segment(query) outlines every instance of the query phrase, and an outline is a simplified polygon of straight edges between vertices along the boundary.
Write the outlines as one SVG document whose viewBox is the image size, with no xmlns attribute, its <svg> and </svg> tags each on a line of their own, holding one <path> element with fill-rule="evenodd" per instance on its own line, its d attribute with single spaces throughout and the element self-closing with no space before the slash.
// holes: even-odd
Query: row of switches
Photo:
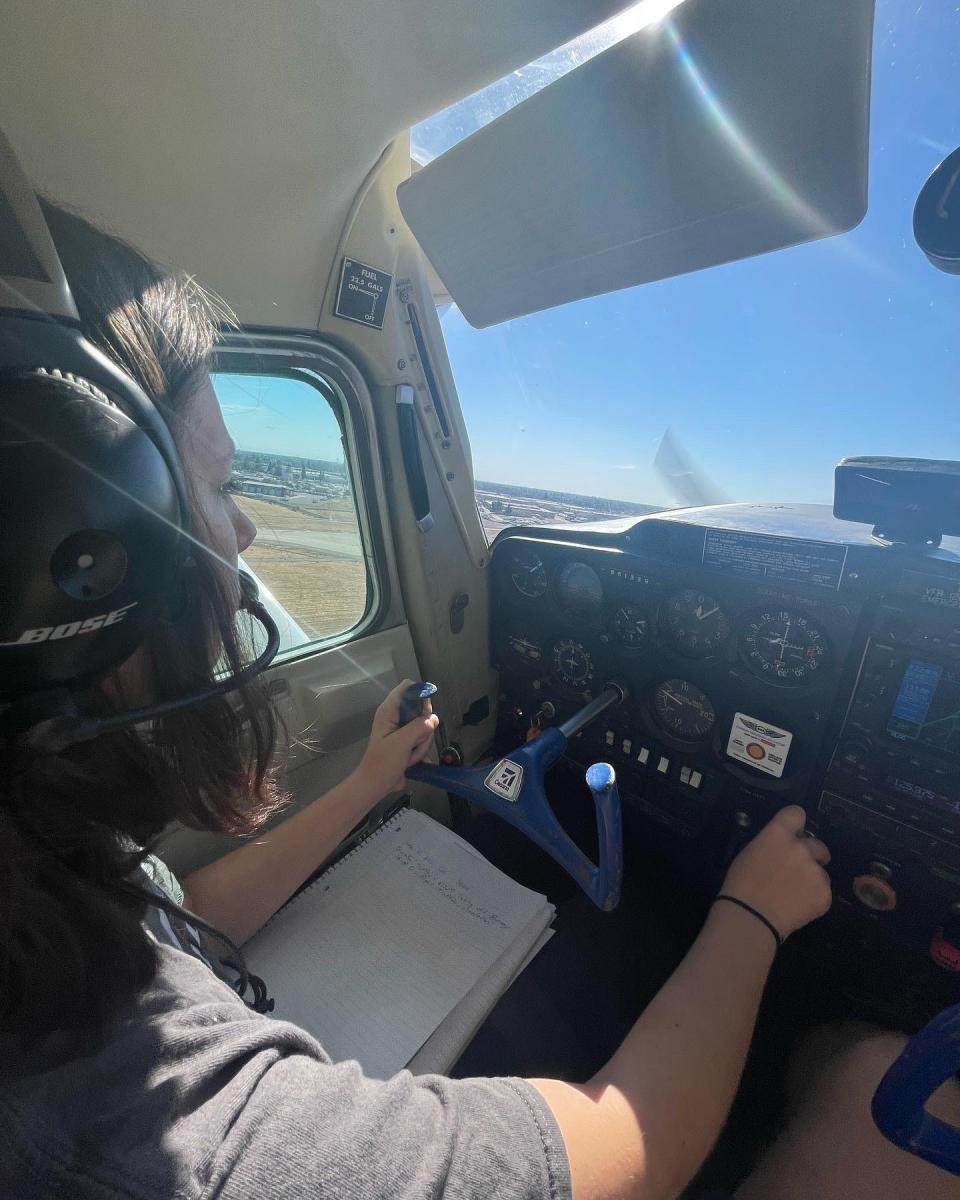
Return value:
<svg viewBox="0 0 960 1200">
<path fill-rule="evenodd" d="M 680 781 L 690 786 L 695 789 L 699 789 L 702 781 L 702 773 L 690 767 L 685 766 L 680 768 Z"/>
<path fill-rule="evenodd" d="M 688 766 L 681 766 L 679 776 L 680 782 L 694 789 L 699 789 L 702 782 L 702 773 Z M 651 751 L 646 747 L 641 747 L 636 755 L 636 760 L 639 765 L 646 766 L 651 758 Z M 670 767 L 670 759 L 666 756 L 660 754 L 656 768 L 657 772 L 664 775 L 668 774 Z M 623 738 L 620 747 L 621 751 L 625 756 L 633 757 L 633 741 L 629 738 Z M 605 733 L 605 742 L 608 747 L 614 747 L 618 738 L 614 730 L 608 729 Z"/>
</svg>

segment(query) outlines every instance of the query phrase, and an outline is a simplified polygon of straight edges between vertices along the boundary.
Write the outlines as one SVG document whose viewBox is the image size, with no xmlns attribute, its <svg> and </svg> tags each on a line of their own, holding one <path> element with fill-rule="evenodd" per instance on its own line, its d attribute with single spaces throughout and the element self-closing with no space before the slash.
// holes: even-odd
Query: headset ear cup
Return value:
<svg viewBox="0 0 960 1200">
<path fill-rule="evenodd" d="M 180 565 L 174 582 L 168 593 L 167 610 L 161 619 L 168 625 L 179 625 L 186 616 L 195 600 L 197 581 L 197 562 L 193 555 L 187 555 Z"/>
<path fill-rule="evenodd" d="M 0 380 L 0 560 L 6 585 L 0 607 L 0 701 L 67 684 L 83 686 L 118 666 L 142 643 L 149 628 L 171 609 L 172 594 L 180 585 L 185 540 L 181 523 L 181 493 L 160 450 L 146 433 L 100 391 L 51 374 L 33 373 Z"/>
<path fill-rule="evenodd" d="M 0 207 L 3 211 L 3 248 L 0 264 L 0 704 L 57 687 L 82 688 L 121 664 L 171 608 L 171 593 L 181 587 L 181 568 L 188 549 L 189 506 L 185 480 L 175 440 L 155 400 L 108 355 L 83 336 L 79 313 L 41 204 L 4 135 L 0 132 Z"/>
</svg>

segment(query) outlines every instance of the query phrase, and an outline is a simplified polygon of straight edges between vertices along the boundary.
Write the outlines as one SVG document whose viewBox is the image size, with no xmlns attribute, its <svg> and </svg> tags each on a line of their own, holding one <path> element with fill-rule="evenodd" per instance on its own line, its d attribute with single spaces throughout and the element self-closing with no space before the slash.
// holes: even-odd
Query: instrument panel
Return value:
<svg viewBox="0 0 960 1200">
<path fill-rule="evenodd" d="M 503 599 L 538 601 L 550 594 L 557 616 L 598 636 L 603 643 L 630 653 L 658 641 L 666 649 L 693 660 L 709 660 L 723 654 L 730 643 L 733 626 L 730 610 L 713 594 L 698 587 L 678 587 L 663 595 L 659 586 L 628 562 L 611 566 L 602 559 L 564 556 L 552 563 L 553 549 L 537 549 L 519 537 L 507 551 L 509 559 L 506 569 L 515 594 Z M 765 588 L 755 611 L 741 616 L 735 641 L 739 657 L 755 675 L 775 685 L 803 686 L 830 663 L 830 642 L 814 616 L 801 606 L 788 607 L 791 597 Z M 522 634 L 508 634 L 508 646 L 529 662 L 541 661 L 545 649 Z M 560 663 L 554 655 L 554 664 L 561 682 L 577 687 Z M 586 653 L 584 645 L 573 641 L 581 661 Z"/>
<path fill-rule="evenodd" d="M 860 606 L 767 584 L 745 586 L 737 579 L 710 578 L 618 549 L 518 536 L 501 540 L 495 560 L 497 626 L 495 640 L 497 663 L 506 678 L 514 678 L 527 707 L 540 696 L 561 710 L 589 698 L 611 679 L 625 685 L 631 699 L 603 732 L 603 746 L 622 750 L 625 743 L 639 742 L 631 763 L 621 763 L 621 776 L 644 766 L 636 754 L 655 755 L 664 782 L 675 782 L 684 766 L 697 771 L 701 781 L 743 761 L 767 777 L 761 786 L 800 774 L 816 751 L 817 739 L 808 716 L 812 706 L 816 727 L 829 704 L 822 696 L 836 685 L 836 664 L 846 654 Z M 738 759 L 728 752 L 736 713 L 772 729 L 789 728 L 791 747 L 776 763 L 752 740 Z M 672 805 L 662 816 L 682 818 L 683 806 Z"/>
<path fill-rule="evenodd" d="M 671 839 L 675 854 L 693 852 L 720 860 L 786 803 L 800 803 L 834 848 L 846 900 L 873 918 L 882 913 L 908 937 L 928 940 L 939 916 L 960 900 L 960 543 L 926 555 L 879 546 L 862 527 L 841 523 L 820 506 L 742 506 L 649 516 L 627 526 L 508 531 L 497 540 L 493 558 L 494 661 L 502 676 L 502 741 L 523 737 L 532 724 L 560 722 L 612 681 L 624 688 L 628 698 L 578 735 L 568 749 L 577 764 L 609 761 L 617 771 L 628 834 L 647 835 L 656 828 Z"/>
</svg>

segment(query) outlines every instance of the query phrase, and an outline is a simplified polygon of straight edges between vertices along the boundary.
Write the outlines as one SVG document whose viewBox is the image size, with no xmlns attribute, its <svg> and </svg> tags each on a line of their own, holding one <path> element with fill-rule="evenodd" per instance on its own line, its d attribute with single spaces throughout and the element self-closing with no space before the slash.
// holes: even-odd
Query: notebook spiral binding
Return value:
<svg viewBox="0 0 960 1200">
<path fill-rule="evenodd" d="M 386 810 L 380 822 L 371 829 L 358 836 L 354 844 L 336 857 L 303 883 L 300 887 L 268 920 L 260 929 L 266 929 L 283 912 L 296 901 L 322 883 L 345 862 L 354 856 L 370 841 L 390 828 L 395 828 L 397 820 L 410 808 L 408 802 L 404 800 Z"/>
</svg>

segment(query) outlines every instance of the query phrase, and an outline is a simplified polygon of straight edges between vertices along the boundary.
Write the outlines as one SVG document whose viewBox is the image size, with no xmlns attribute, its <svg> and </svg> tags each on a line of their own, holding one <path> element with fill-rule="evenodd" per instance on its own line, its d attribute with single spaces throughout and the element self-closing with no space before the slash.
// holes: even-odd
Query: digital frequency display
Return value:
<svg viewBox="0 0 960 1200">
<path fill-rule="evenodd" d="M 887 726 L 888 733 L 901 740 L 912 740 L 956 756 L 960 755 L 960 673 L 957 669 L 913 658 L 907 666 Z"/>
</svg>

